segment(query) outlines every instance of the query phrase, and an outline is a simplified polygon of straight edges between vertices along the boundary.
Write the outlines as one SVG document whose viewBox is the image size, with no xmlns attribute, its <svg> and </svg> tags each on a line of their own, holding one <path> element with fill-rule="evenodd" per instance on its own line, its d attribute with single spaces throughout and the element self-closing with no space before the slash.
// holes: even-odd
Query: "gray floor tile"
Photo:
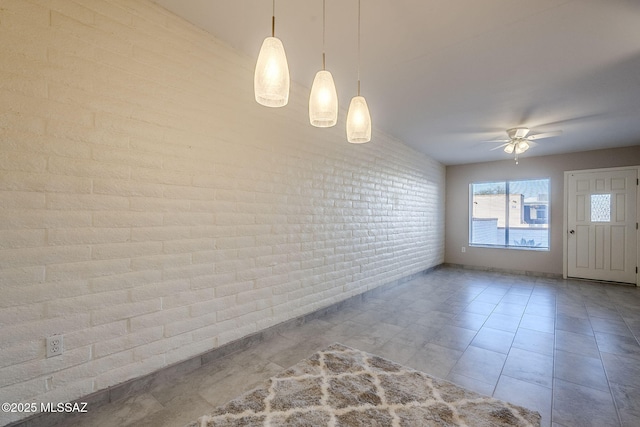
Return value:
<svg viewBox="0 0 640 427">
<path fill-rule="evenodd" d="M 547 317 L 529 314 L 525 313 L 522 317 L 519 327 L 548 333 L 553 333 L 555 328 L 555 319 L 552 317 Z"/>
<path fill-rule="evenodd" d="M 287 351 L 290 347 L 294 346 L 296 342 L 279 334 L 277 334 L 254 346 L 242 351 L 229 355 L 222 359 L 203 366 L 201 369 L 206 369 L 212 367 L 221 366 L 226 368 L 230 365 L 237 365 L 242 366 L 249 363 L 252 359 L 256 360 L 269 361 L 277 355 Z"/>
<path fill-rule="evenodd" d="M 602 362 L 599 358 L 588 357 L 575 353 L 566 352 L 558 350 L 555 354 L 555 362 L 554 377 L 566 381 L 604 391 L 608 391 L 609 387 Z"/>
<path fill-rule="evenodd" d="M 594 317 L 591 317 L 590 319 L 592 327 L 595 332 L 600 332 L 618 335 L 633 337 L 633 335 L 628 327 L 625 322 L 621 320 L 617 320 Z"/>
<path fill-rule="evenodd" d="M 475 299 L 475 301 L 477 301 L 495 304 L 499 303 L 501 299 L 502 299 L 504 295 L 502 294 L 491 293 L 486 291 L 483 291 L 482 293 L 478 295 Z"/>
<path fill-rule="evenodd" d="M 419 350 L 415 352 L 413 356 L 407 361 L 407 365 L 417 370 L 419 370 L 439 378 L 446 378 L 451 370 L 463 353 L 462 351 L 452 349 L 429 343 Z"/>
<path fill-rule="evenodd" d="M 412 358 L 418 351 L 418 349 L 411 346 L 407 346 L 398 341 L 394 337 L 378 348 L 376 354 L 380 356 L 401 364 L 406 365 L 408 360 Z"/>
<path fill-rule="evenodd" d="M 621 422 L 623 426 L 635 427 L 640 426 L 640 388 L 636 388 L 612 384 L 611 389 L 618 411 L 620 415 Z"/>
<path fill-rule="evenodd" d="M 592 330 L 591 324 L 588 318 L 582 318 L 569 315 L 559 309 L 558 314 L 556 318 L 556 329 L 587 335 L 594 335 L 593 328 Z"/>
<path fill-rule="evenodd" d="M 381 322 L 369 327 L 350 337 L 347 341 L 353 341 L 366 342 L 368 348 L 380 347 L 395 336 L 404 329 L 402 327 Z"/>
<path fill-rule="evenodd" d="M 589 357 L 599 358 L 600 356 L 598 347 L 594 336 L 578 334 L 576 333 L 560 330 L 556 330 L 555 348 L 558 350 L 575 353 Z"/>
<path fill-rule="evenodd" d="M 557 303 L 557 312 L 560 314 L 571 317 L 586 319 L 590 318 L 584 304 L 578 304 L 573 301 L 577 298 L 573 296 L 570 298 L 572 302 L 567 304 L 560 302 Z"/>
<path fill-rule="evenodd" d="M 521 316 L 510 316 L 502 314 L 493 313 L 487 320 L 484 325 L 485 327 L 489 327 L 494 329 L 498 329 L 511 332 L 516 332 L 517 329 L 521 320 Z"/>
<path fill-rule="evenodd" d="M 464 351 L 477 333 L 475 331 L 455 326 L 447 326 L 442 327 L 434 337 L 429 342 L 452 349 Z"/>
<path fill-rule="evenodd" d="M 481 394 L 487 396 L 491 396 L 495 388 L 495 384 L 491 384 L 472 378 L 452 372 L 446 378 L 446 380 L 463 387 Z"/>
<path fill-rule="evenodd" d="M 487 315 L 471 313 L 469 312 L 463 311 L 450 320 L 450 325 L 455 326 L 463 327 L 463 328 L 477 331 L 482 327 L 488 318 Z"/>
<path fill-rule="evenodd" d="M 80 427 L 115 427 L 135 425 L 142 422 L 148 417 L 159 411 L 163 410 L 163 406 L 149 393 L 143 393 L 124 400 L 115 405 L 104 406 L 95 411 L 91 411 L 84 416 L 74 418 L 73 425 Z"/>
<path fill-rule="evenodd" d="M 364 338 L 360 337 L 349 337 L 342 342 L 342 344 L 368 352 L 372 353 L 376 353 L 376 350 L 382 347 L 386 342 L 378 341 Z"/>
<path fill-rule="evenodd" d="M 525 296 L 530 297 L 535 286 L 534 283 L 531 279 L 522 277 L 518 279 L 512 280 L 512 286 L 507 294 L 507 295 L 512 294 Z"/>
<path fill-rule="evenodd" d="M 362 309 L 355 307 L 346 307 L 342 309 L 331 313 L 323 317 L 323 320 L 333 324 L 339 324 L 347 320 L 349 320 L 358 315 L 362 313 Z"/>
<path fill-rule="evenodd" d="M 523 350 L 516 348 L 512 348 L 506 360 L 502 374 L 524 381 L 550 388 L 552 387 L 553 369 L 553 357 L 534 352 Z"/>
<path fill-rule="evenodd" d="M 335 326 L 333 324 L 322 319 L 314 319 L 301 325 L 297 327 L 293 327 L 283 331 L 281 334 L 285 337 L 292 340 L 300 340 L 306 337 L 311 336 L 316 336 Z"/>
<path fill-rule="evenodd" d="M 610 353 L 626 357 L 638 359 L 640 364 L 640 346 L 634 337 L 623 336 L 599 332 L 595 332 L 595 336 L 598 348 L 602 352 Z"/>
<path fill-rule="evenodd" d="M 488 315 L 492 313 L 495 308 L 496 308 L 497 304 L 487 302 L 479 301 L 473 301 L 464 308 L 464 312 L 473 313 L 483 315 Z"/>
<path fill-rule="evenodd" d="M 203 366 L 196 371 L 177 380 L 169 381 L 152 388 L 150 392 L 157 401 L 164 407 L 173 407 L 178 402 L 186 397 L 195 397 L 199 403 L 203 398 L 197 394 L 201 386 L 205 388 L 229 375 L 230 372 L 233 372 L 234 366 L 240 363 L 228 357 L 215 362 Z M 194 385 L 193 377 L 201 378 L 203 380 Z M 256 363 L 268 364 L 269 362 L 261 360 Z M 212 404 L 207 402 L 208 406 Z"/>
<path fill-rule="evenodd" d="M 615 305 L 608 307 L 598 305 L 594 304 L 586 304 L 586 308 L 589 315 L 591 317 L 605 318 L 620 321 L 622 319 L 619 313 L 615 308 Z"/>
<path fill-rule="evenodd" d="M 366 325 L 371 325 L 384 321 L 387 313 L 377 309 L 368 310 L 364 311 L 360 314 L 350 319 L 352 321 Z"/>
<path fill-rule="evenodd" d="M 517 317 L 521 317 L 526 309 L 526 305 L 517 304 L 506 302 L 500 302 L 496 307 L 493 313 L 501 314 L 509 316 Z"/>
<path fill-rule="evenodd" d="M 413 347 L 417 349 L 422 347 L 429 342 L 439 333 L 441 326 L 425 326 L 416 324 L 407 327 L 395 335 L 393 339 L 405 346 Z"/>
<path fill-rule="evenodd" d="M 185 424 L 183 420 L 196 420 L 203 415 L 213 412 L 215 406 L 209 404 L 196 396 L 189 396 L 180 404 L 173 404 L 159 411 L 149 415 L 143 419 L 134 423 L 122 424 L 121 427 L 167 426 L 181 426 Z"/>
<path fill-rule="evenodd" d="M 274 363 L 284 368 L 288 367 L 309 356 L 316 351 L 333 343 L 333 339 L 329 337 L 321 337 L 313 336 L 301 341 L 292 342 L 287 348 L 272 356 L 269 360 Z"/>
<path fill-rule="evenodd" d="M 440 311 L 454 315 L 455 315 L 461 312 L 466 308 L 468 304 L 465 302 L 455 302 L 453 303 L 447 302 L 439 308 L 439 312 Z"/>
<path fill-rule="evenodd" d="M 552 392 L 550 388 L 545 387 L 502 375 L 499 380 L 494 393 L 493 397 L 520 405 L 539 412 L 541 415 L 541 426 L 551 426 Z"/>
<path fill-rule="evenodd" d="M 428 312 L 421 315 L 416 316 L 413 323 L 417 325 L 421 325 L 431 327 L 441 327 L 447 325 L 451 323 L 451 319 L 455 317 L 456 314 L 448 313 L 441 311 L 433 310 Z"/>
<path fill-rule="evenodd" d="M 445 302 L 449 303 L 453 303 L 457 304 L 460 303 L 469 304 L 477 297 L 478 293 L 474 292 L 460 291 L 455 294 Z"/>
<path fill-rule="evenodd" d="M 554 313 L 556 308 L 556 295 L 548 290 L 540 289 L 539 291 L 537 286 L 529 300 L 529 305 L 540 305 L 548 307 L 553 307 Z"/>
<path fill-rule="evenodd" d="M 411 302 L 406 305 L 406 309 L 416 312 L 421 313 L 428 313 L 437 309 L 441 304 L 441 302 L 432 300 L 426 300 L 421 298 L 417 298 Z"/>
<path fill-rule="evenodd" d="M 541 332 L 536 330 L 521 328 L 520 327 L 515 335 L 513 343 L 513 347 L 546 355 L 551 356 L 553 355 L 554 343 L 554 334 L 552 333 Z"/>
<path fill-rule="evenodd" d="M 382 322 L 393 325 L 402 327 L 406 327 L 415 323 L 415 317 L 416 315 L 409 310 L 403 310 L 392 311 L 382 310 L 380 312 L 382 315 Z"/>
<path fill-rule="evenodd" d="M 350 320 L 348 320 L 334 326 L 326 331 L 325 332 L 326 334 L 330 334 L 337 337 L 344 338 L 353 336 L 368 328 L 368 325 L 357 322 Z"/>
<path fill-rule="evenodd" d="M 489 283 L 487 287 L 481 294 L 491 294 L 499 296 L 502 298 L 508 291 L 510 287 L 509 285 L 498 285 L 495 283 Z"/>
<path fill-rule="evenodd" d="M 251 366 L 235 367 L 219 377 L 209 377 L 204 379 L 197 385 L 198 393 L 201 397 L 213 406 L 218 406 L 240 394 L 251 389 L 272 376 L 282 371 L 284 366 L 269 362 L 265 364 L 261 363 Z"/>
<path fill-rule="evenodd" d="M 640 389 L 640 365 L 636 359 L 624 357 L 618 355 L 607 353 L 600 353 L 609 382 Z"/>
<path fill-rule="evenodd" d="M 525 310 L 525 314 L 533 315 L 537 316 L 555 318 L 556 314 L 556 309 L 555 302 L 551 303 L 529 303 Z"/>
<path fill-rule="evenodd" d="M 470 345 L 505 354 L 508 354 L 509 350 L 511 347 L 514 337 L 514 333 L 491 328 L 483 327 L 478 332 L 472 341 Z"/>
<path fill-rule="evenodd" d="M 502 297 L 501 303 L 508 303 L 521 305 L 526 306 L 528 303 L 530 297 L 530 293 L 524 294 L 514 292 L 510 291 Z"/>
<path fill-rule="evenodd" d="M 636 337 L 640 337 L 640 320 L 631 319 L 627 319 L 626 322 L 633 335 Z M 640 306 L 640 303 L 637 305 Z"/>
<path fill-rule="evenodd" d="M 605 392 L 576 384 L 560 380 L 556 380 L 554 385 L 552 418 L 554 422 L 564 426 L 597 427 L 609 426 L 614 427 L 620 425 L 618 417 L 610 392 Z"/>
<path fill-rule="evenodd" d="M 452 374 L 458 374 L 484 382 L 495 386 L 503 368 L 507 356 L 504 354 L 476 347 L 470 346 L 463 354 L 450 372 Z"/>
</svg>

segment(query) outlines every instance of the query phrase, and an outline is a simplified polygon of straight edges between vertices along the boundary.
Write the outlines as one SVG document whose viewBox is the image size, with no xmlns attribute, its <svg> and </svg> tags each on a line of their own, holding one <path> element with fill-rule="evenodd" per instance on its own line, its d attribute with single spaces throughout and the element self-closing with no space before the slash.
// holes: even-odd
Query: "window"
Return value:
<svg viewBox="0 0 640 427">
<path fill-rule="evenodd" d="M 611 194 L 591 194 L 591 222 L 611 222 Z"/>
<path fill-rule="evenodd" d="M 471 202 L 470 211 L 470 245 L 527 249 L 549 249 L 549 192 L 550 188 L 549 179 L 498 181 L 494 182 L 474 183 L 470 185 Z"/>
</svg>

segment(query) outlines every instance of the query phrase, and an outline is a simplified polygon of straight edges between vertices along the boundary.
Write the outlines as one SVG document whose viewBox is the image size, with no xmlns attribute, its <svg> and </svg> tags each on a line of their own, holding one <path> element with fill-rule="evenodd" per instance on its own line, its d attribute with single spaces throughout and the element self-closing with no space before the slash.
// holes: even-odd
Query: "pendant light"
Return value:
<svg viewBox="0 0 640 427">
<path fill-rule="evenodd" d="M 272 36 L 265 38 L 260 51 L 256 65 L 254 79 L 254 85 L 255 99 L 259 104 L 270 107 L 278 107 L 285 106 L 288 102 L 290 81 L 288 65 L 283 45 L 280 39 L 275 37 L 275 0 L 273 0 L 272 29 Z"/>
<path fill-rule="evenodd" d="M 323 0 L 323 37 L 322 42 L 323 46 L 322 59 L 322 70 L 317 72 L 313 82 L 309 100 L 309 114 L 310 122 L 313 126 L 320 127 L 329 127 L 333 126 L 337 123 L 338 105 L 338 99 L 334 81 L 331 73 L 326 70 L 325 53 L 325 32 L 326 0 Z"/>
<path fill-rule="evenodd" d="M 358 68 L 357 66 L 358 73 L 357 96 L 353 97 L 348 110 L 346 127 L 348 143 L 365 143 L 371 141 L 371 119 L 368 107 L 365 98 L 360 95 L 360 23 L 361 19 L 360 14 L 360 0 L 358 0 Z"/>
</svg>

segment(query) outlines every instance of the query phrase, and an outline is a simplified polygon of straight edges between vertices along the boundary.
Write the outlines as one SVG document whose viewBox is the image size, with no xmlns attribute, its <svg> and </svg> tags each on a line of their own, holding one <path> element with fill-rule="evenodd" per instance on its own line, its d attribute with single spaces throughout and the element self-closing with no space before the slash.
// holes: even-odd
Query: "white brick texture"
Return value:
<svg viewBox="0 0 640 427">
<path fill-rule="evenodd" d="M 253 101 L 253 58 L 246 57 L 151 2 L 144 0 L 0 0 L 0 317 L 0 396 L 6 401 L 62 401 L 77 398 L 167 366 L 291 318 L 299 316 L 444 262 L 444 166 L 375 129 L 371 143 L 353 146 L 345 141 L 345 109 L 336 128 L 316 129 L 307 124 L 308 87 L 293 83 L 289 105 L 280 109 L 263 108 Z M 65 333 L 67 350 L 62 356 L 45 359 L 45 337 Z M 27 414 L 2 414 L 1 425 Z"/>
</svg>

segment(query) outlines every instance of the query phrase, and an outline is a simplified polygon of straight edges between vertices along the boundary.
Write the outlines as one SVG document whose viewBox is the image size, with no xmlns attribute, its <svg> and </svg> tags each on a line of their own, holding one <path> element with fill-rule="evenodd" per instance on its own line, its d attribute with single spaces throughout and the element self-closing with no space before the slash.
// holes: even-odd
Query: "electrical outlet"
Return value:
<svg viewBox="0 0 640 427">
<path fill-rule="evenodd" d="M 46 338 L 46 358 L 51 357 L 63 354 L 63 335 L 55 335 Z"/>
<path fill-rule="evenodd" d="M 462 247 L 461 252 L 464 253 L 466 252 L 466 247 Z"/>
</svg>

